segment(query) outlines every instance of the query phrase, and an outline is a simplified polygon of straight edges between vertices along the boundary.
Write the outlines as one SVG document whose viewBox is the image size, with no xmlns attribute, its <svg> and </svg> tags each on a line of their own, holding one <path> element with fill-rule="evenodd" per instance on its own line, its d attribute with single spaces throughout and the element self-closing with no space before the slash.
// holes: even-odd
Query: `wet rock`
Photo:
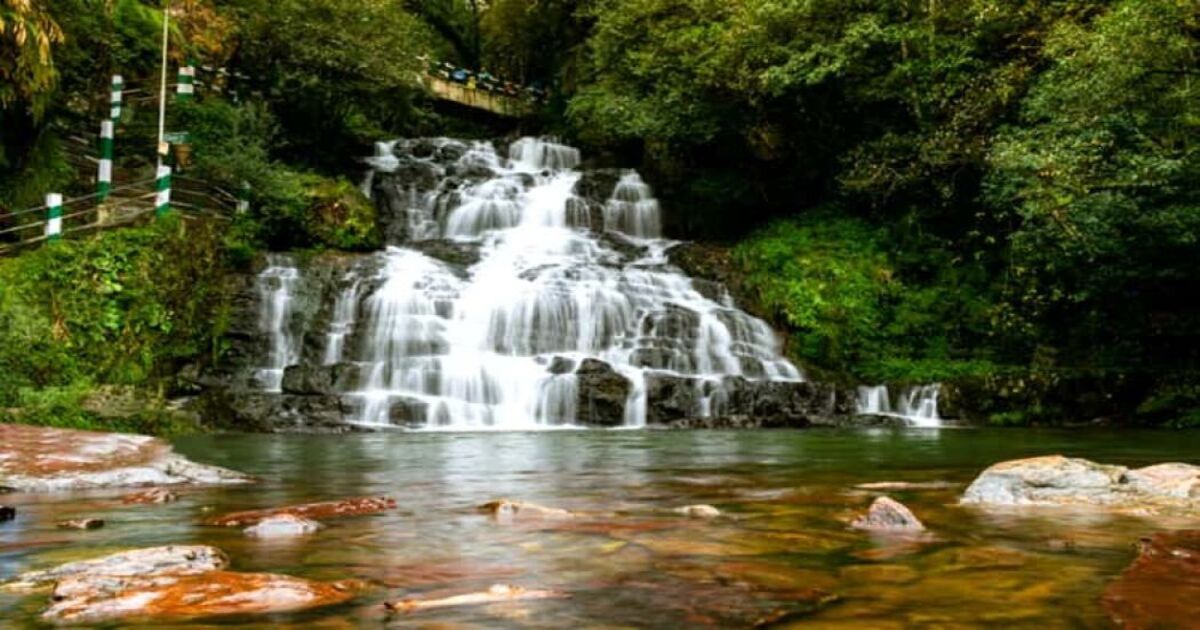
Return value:
<svg viewBox="0 0 1200 630">
<path fill-rule="evenodd" d="M 480 243 L 459 242 L 445 239 L 438 240 L 428 240 L 410 244 L 410 247 L 419 251 L 430 257 L 447 263 L 457 271 L 464 273 L 466 269 L 480 262 Z"/>
<path fill-rule="evenodd" d="M 962 503 L 996 506 L 1031 505 L 1054 506 L 1086 506 L 1135 511 L 1146 514 L 1165 512 L 1193 514 L 1200 512 L 1200 467 L 1180 463 L 1162 464 L 1134 470 L 1125 467 L 1100 464 L 1086 460 L 1056 455 L 1004 462 L 988 468 L 968 487 L 962 499 Z"/>
<path fill-rule="evenodd" d="M 674 511 L 690 518 L 707 519 L 715 518 L 721 516 L 721 512 L 715 506 L 700 504 L 681 507 Z"/>
<path fill-rule="evenodd" d="M 15 520 L 16 516 L 16 508 L 9 506 L 0 505 L 0 523 L 8 521 Z"/>
<path fill-rule="evenodd" d="M 533 590 L 511 585 L 494 585 L 486 591 L 433 599 L 409 599 L 392 602 L 385 602 L 385 607 L 391 612 L 410 613 L 422 610 L 452 607 L 490 604 L 504 602 L 549 599 L 561 599 L 569 597 L 565 592 L 546 590 Z"/>
<path fill-rule="evenodd" d="M 201 574 L 222 569 L 228 566 L 230 560 L 221 550 L 207 546 L 163 546 L 116 553 L 93 559 L 67 563 L 51 569 L 29 572 L 19 575 L 14 581 L 14 586 L 34 587 L 71 578 L 124 577 L 159 575 L 188 575 Z"/>
<path fill-rule="evenodd" d="M 875 531 L 910 532 L 924 531 L 925 527 L 917 517 L 904 505 L 888 497 L 878 497 L 872 504 L 866 514 L 854 520 L 850 526 L 856 529 Z"/>
<path fill-rule="evenodd" d="M 329 366 L 297 365 L 285 368 L 282 384 L 283 393 L 304 396 L 315 396 L 336 394 L 334 375 Z"/>
<path fill-rule="evenodd" d="M 653 373 L 646 376 L 647 406 L 647 425 L 665 425 L 684 419 L 696 417 L 700 409 L 699 389 L 695 380 L 671 375 Z"/>
<path fill-rule="evenodd" d="M 602 204 L 611 197 L 623 173 L 620 169 L 586 169 L 581 174 L 574 187 L 574 194 L 589 201 Z"/>
<path fill-rule="evenodd" d="M 543 506 L 531 503 L 501 499 L 484 504 L 478 507 L 479 511 L 490 515 L 500 522 L 513 522 L 531 520 L 557 520 L 575 518 L 572 512 L 563 509 Z"/>
<path fill-rule="evenodd" d="M 292 613 L 346 602 L 354 597 L 362 585 L 353 581 L 323 583 L 282 575 L 217 571 L 198 575 L 111 576 L 107 575 L 89 575 L 66 578 L 56 585 L 53 594 L 54 603 L 41 615 L 44 620 L 59 623 L 86 624 L 140 620 L 158 622 L 187 620 L 232 615 L 252 615 Z"/>
<path fill-rule="evenodd" d="M 589 358 L 584 360 L 576 371 L 578 387 L 578 419 L 582 424 L 594 426 L 609 427 L 622 426 L 625 421 L 625 406 L 632 388 L 630 381 L 604 362 Z"/>
<path fill-rule="evenodd" d="M 567 357 L 555 356 L 551 361 L 547 371 L 552 374 L 557 375 L 563 375 L 568 374 L 575 370 L 576 365 L 575 361 Z"/>
<path fill-rule="evenodd" d="M 57 523 L 56 526 L 61 529 L 93 530 L 101 528 L 106 524 L 103 519 L 88 518 L 63 521 Z"/>
<path fill-rule="evenodd" d="M 7 424 L 0 424 L 0 484 L 28 492 L 58 491 L 93 488 L 151 485 L 172 485 L 192 483 L 209 484 L 247 483 L 250 477 L 226 469 L 198 464 L 174 453 L 168 443 L 159 439 L 136 435 L 80 431 Z"/>
<path fill-rule="evenodd" d="M 248 536 L 258 538 L 283 538 L 307 535 L 315 532 L 321 528 L 320 523 L 290 514 L 282 514 L 263 519 L 256 524 L 245 529 L 244 533 Z"/>
<path fill-rule="evenodd" d="M 170 491 L 163 488 L 155 488 L 148 490 L 128 495 L 122 498 L 122 502 L 126 504 L 136 504 L 140 505 L 159 504 L 164 504 L 174 502 L 178 500 L 178 495 Z"/>
<path fill-rule="evenodd" d="M 284 515 L 317 520 L 325 520 L 331 518 L 365 515 L 381 513 L 395 508 L 397 504 L 393 499 L 386 497 L 365 497 L 337 501 L 313 503 L 270 509 L 245 511 L 227 514 L 207 521 L 209 525 L 228 527 L 243 527 L 257 524 L 267 519 Z"/>
<path fill-rule="evenodd" d="M 1192 530 L 1157 534 L 1139 542 L 1139 555 L 1120 577 L 1107 587 L 1102 597 L 1102 605 L 1116 624 L 1121 627 L 1134 629 L 1195 627 L 1200 615 L 1200 531 Z"/>
</svg>

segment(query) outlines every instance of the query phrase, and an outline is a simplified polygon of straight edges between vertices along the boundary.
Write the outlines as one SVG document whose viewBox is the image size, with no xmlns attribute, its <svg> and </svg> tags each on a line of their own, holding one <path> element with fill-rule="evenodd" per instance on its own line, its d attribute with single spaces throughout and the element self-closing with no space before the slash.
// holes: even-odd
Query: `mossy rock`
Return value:
<svg viewBox="0 0 1200 630">
<path fill-rule="evenodd" d="M 382 244 L 382 233 L 379 227 L 376 208 L 371 202 L 355 185 L 344 179 L 333 180 L 321 178 L 306 183 L 310 203 L 305 215 L 305 229 L 316 243 L 341 250 L 364 251 L 378 249 Z"/>
</svg>

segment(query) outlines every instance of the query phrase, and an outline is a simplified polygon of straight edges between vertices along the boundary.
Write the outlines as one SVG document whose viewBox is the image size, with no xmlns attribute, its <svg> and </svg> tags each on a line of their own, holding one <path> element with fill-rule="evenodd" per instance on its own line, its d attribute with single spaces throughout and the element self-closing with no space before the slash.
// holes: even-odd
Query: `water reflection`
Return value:
<svg viewBox="0 0 1200 630">
<path fill-rule="evenodd" d="M 254 487 L 187 491 L 176 505 L 127 507 L 116 493 L 5 497 L 21 509 L 19 521 L 0 526 L 0 577 L 117 548 L 188 542 L 217 545 L 233 556 L 235 569 L 280 572 L 318 579 L 364 578 L 376 586 L 353 604 L 326 611 L 272 619 L 272 626 L 385 624 L 384 598 L 471 592 L 498 582 L 569 591 L 570 600 L 437 610 L 395 620 L 398 625 L 432 623 L 519 627 L 749 625 L 775 610 L 793 610 L 817 591 L 837 593 L 842 601 L 812 618 L 827 625 L 1027 625 L 1043 627 L 1096 626 L 1105 623 L 1095 598 L 1132 557 L 1131 543 L 1149 530 L 1189 524 L 1083 512 L 993 511 L 955 505 L 962 487 L 985 466 L 1000 460 L 1058 452 L 1135 466 L 1168 459 L 1195 461 L 1200 436 L 1185 434 L 1025 431 L 875 431 L 855 432 L 607 432 L 305 436 L 204 436 L 182 440 L 178 448 L 193 458 L 250 472 L 262 480 Z M 377 494 L 393 496 L 400 508 L 386 515 L 328 521 L 325 528 L 297 542 L 264 541 L 200 524 L 206 516 L 237 510 Z M 846 524 L 876 496 L 853 486 L 879 481 L 944 482 L 950 484 L 893 493 L 927 523 L 931 535 L 897 542 L 850 531 Z M 579 511 L 584 516 L 561 523 L 497 523 L 473 508 L 501 496 Z M 0 618 L 31 620 L 45 604 L 44 596 L 26 597 L 0 592 Z M 93 533 L 54 530 L 56 519 L 103 517 L 110 525 Z M 672 509 L 699 502 L 718 506 L 725 516 L 705 521 L 681 518 Z"/>
</svg>

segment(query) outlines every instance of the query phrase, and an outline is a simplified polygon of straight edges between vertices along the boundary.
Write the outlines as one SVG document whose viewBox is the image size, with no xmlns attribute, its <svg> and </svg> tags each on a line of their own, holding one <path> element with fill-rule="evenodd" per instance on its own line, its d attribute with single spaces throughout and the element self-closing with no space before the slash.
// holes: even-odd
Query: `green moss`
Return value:
<svg viewBox="0 0 1200 630">
<path fill-rule="evenodd" d="M 309 204 L 304 216 L 305 230 L 316 243 L 337 249 L 358 251 L 376 249 L 382 245 L 382 237 L 378 224 L 375 206 L 356 186 L 344 179 L 333 180 L 321 178 L 309 180 Z"/>
</svg>

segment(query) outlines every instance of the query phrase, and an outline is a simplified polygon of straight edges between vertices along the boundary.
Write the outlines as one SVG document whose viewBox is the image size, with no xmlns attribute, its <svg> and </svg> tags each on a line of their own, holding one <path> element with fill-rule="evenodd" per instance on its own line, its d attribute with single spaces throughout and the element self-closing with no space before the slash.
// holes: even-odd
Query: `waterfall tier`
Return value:
<svg viewBox="0 0 1200 630">
<path fill-rule="evenodd" d="M 260 276 L 263 331 L 271 340 L 271 355 L 259 378 L 267 390 L 294 389 L 320 366 L 336 371 L 319 378 L 338 398 L 348 423 L 362 427 L 520 430 L 585 425 L 636 427 L 683 418 L 781 412 L 796 395 L 786 388 L 805 385 L 798 369 L 780 355 L 778 341 L 768 325 L 738 309 L 723 289 L 699 285 L 668 262 L 667 251 L 676 243 L 662 238 L 660 208 L 649 186 L 634 172 L 580 170 L 581 156 L 576 149 L 542 139 L 524 138 L 499 153 L 491 143 L 432 139 L 407 140 L 379 145 L 366 186 L 381 211 L 389 244 L 386 251 L 350 260 L 329 285 L 304 348 L 296 348 L 296 332 L 287 325 L 290 296 L 303 273 L 277 260 Z"/>
</svg>

